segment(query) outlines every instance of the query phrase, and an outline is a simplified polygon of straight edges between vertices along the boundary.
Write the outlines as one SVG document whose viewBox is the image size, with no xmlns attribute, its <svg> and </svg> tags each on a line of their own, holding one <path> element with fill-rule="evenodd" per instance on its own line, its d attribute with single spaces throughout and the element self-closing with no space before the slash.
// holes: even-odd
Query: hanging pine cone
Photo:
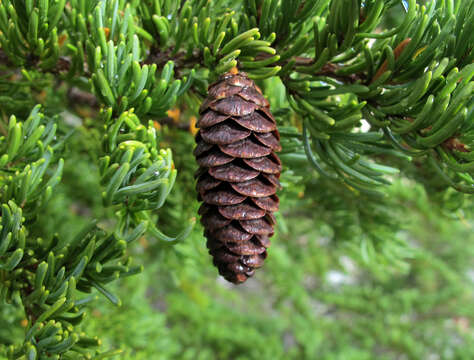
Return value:
<svg viewBox="0 0 474 360">
<path fill-rule="evenodd" d="M 196 175 L 197 183 L 198 199 L 203 202 L 199 210 L 207 239 L 207 247 L 220 274 L 230 282 L 241 283 L 254 274 L 256 268 L 261 267 L 267 255 L 266 250 L 270 244 L 269 237 L 273 235 L 275 220 L 273 212 L 277 211 L 279 202 L 276 191 L 279 186 L 281 163 L 275 152 L 281 150 L 278 131 L 267 101 L 263 96 L 261 90 L 245 74 L 234 71 L 224 75 L 215 83 L 209 87 L 209 95 L 200 108 L 201 116 L 197 124 L 200 129 L 196 137 L 197 146 L 193 152 L 200 167 Z"/>
</svg>

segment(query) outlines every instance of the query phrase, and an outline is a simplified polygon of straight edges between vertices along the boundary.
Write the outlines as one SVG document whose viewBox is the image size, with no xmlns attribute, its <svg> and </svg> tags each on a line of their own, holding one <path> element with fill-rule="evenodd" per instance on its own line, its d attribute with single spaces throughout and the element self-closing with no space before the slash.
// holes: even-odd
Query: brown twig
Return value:
<svg viewBox="0 0 474 360">
<path fill-rule="evenodd" d="M 0 64 L 2 65 L 9 66 L 10 64 L 9 60 L 7 56 L 4 51 L 0 48 Z"/>
<path fill-rule="evenodd" d="M 443 142 L 442 146 L 447 149 L 452 151 L 453 150 L 461 152 L 470 152 L 471 150 L 463 143 L 456 137 L 452 137 Z"/>
<path fill-rule="evenodd" d="M 337 70 L 341 68 L 337 64 L 331 63 L 327 63 L 322 67 L 320 71 L 319 71 L 314 75 L 319 76 L 326 76 L 345 83 L 354 83 L 361 80 L 364 80 L 365 77 L 364 74 L 353 74 L 343 75 L 337 74 Z"/>
<path fill-rule="evenodd" d="M 96 97 L 96 96 L 91 93 L 82 90 L 76 87 L 72 87 L 68 89 L 67 94 L 68 99 L 71 104 L 80 105 L 86 105 L 92 108 L 99 108 L 99 103 Z"/>
<path fill-rule="evenodd" d="M 156 64 L 158 68 L 162 68 L 168 61 L 172 60 L 175 64 L 174 68 L 176 73 L 180 76 L 183 72 L 182 69 L 188 69 L 193 67 L 196 65 L 203 65 L 202 60 L 202 56 L 201 52 L 197 49 L 193 52 L 191 57 L 184 51 L 180 51 L 173 53 L 172 49 L 168 49 L 161 51 L 155 48 L 151 48 L 148 57 L 140 64 Z"/>
</svg>

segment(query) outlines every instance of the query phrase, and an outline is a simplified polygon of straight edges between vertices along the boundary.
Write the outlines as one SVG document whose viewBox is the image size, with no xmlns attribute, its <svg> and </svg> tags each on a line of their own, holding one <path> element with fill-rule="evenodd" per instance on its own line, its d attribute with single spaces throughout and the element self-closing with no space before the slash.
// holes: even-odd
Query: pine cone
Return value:
<svg viewBox="0 0 474 360">
<path fill-rule="evenodd" d="M 269 108 L 269 103 L 263 96 L 261 90 L 246 75 L 235 71 L 224 75 L 215 83 L 210 86 L 208 97 L 203 103 L 200 109 L 201 116 L 197 124 L 200 129 L 196 136 L 197 145 L 194 154 L 200 167 L 196 174 L 197 182 L 198 200 L 203 202 L 199 210 L 207 239 L 207 247 L 220 274 L 230 282 L 241 283 L 254 274 L 256 268 L 261 267 L 266 256 L 275 221 L 273 212 L 277 211 L 279 202 L 276 191 L 279 186 L 281 163 L 275 152 L 281 150 L 277 127 Z"/>
</svg>

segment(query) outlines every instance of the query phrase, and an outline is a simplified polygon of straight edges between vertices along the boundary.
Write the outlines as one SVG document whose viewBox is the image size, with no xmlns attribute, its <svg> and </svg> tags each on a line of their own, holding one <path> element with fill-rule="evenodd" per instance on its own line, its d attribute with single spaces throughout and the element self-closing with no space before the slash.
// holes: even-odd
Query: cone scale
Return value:
<svg viewBox="0 0 474 360">
<path fill-rule="evenodd" d="M 198 200 L 203 202 L 199 210 L 209 251 L 213 258 L 214 264 L 225 279 L 236 284 L 241 283 L 254 274 L 255 270 L 263 265 L 275 223 L 273 212 L 278 210 L 279 201 L 276 193 L 279 186 L 281 163 L 275 152 L 281 150 L 279 133 L 274 119 L 269 109 L 269 104 L 258 87 L 245 73 L 240 73 L 235 70 L 222 75 L 216 83 L 210 85 L 207 97 L 200 108 L 200 118 L 197 124 L 199 130 L 196 136 L 197 145 L 194 151 L 199 168 L 196 174 L 197 182 Z"/>
</svg>

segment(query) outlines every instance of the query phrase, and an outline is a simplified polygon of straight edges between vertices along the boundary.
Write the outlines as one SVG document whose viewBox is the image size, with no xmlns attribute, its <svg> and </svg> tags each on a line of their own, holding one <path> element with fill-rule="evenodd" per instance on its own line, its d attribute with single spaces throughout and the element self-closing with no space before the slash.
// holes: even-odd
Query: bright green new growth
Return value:
<svg viewBox="0 0 474 360">
<path fill-rule="evenodd" d="M 112 281 L 142 271 L 126 254 L 130 243 L 144 236 L 164 246 L 186 239 L 192 225 L 181 225 L 181 232 L 174 238 L 159 231 L 157 212 L 172 191 L 177 172 L 159 125 L 175 105 L 194 117 L 210 82 L 236 66 L 258 82 L 268 97 L 282 134 L 284 172 L 281 179 L 286 199 L 305 191 L 301 205 L 315 221 L 324 218 L 338 241 L 345 242 L 368 263 L 387 263 L 401 268 L 411 254 L 407 244 L 396 236 L 401 225 L 391 216 L 399 205 L 386 196 L 387 186 L 400 173 L 423 184 L 428 194 L 450 213 L 469 205 L 470 198 L 462 194 L 474 194 L 474 97 L 474 2 L 457 0 L 430 1 L 423 5 L 410 0 L 401 22 L 392 28 L 384 26 L 392 10 L 403 7 L 400 0 L 344 1 L 269 0 L 219 1 L 195 0 L 180 1 L 66 0 L 0 0 L 0 191 L 1 213 L 0 244 L 0 300 L 24 309 L 27 324 L 24 341 L 11 346 L 7 352 L 10 359 L 75 359 L 79 357 L 100 359 L 117 353 L 99 348 L 100 340 L 93 335 L 83 333 L 80 325 L 96 295 L 86 295 L 95 289 L 116 305 L 122 301 L 107 288 Z M 53 227 L 63 220 L 46 219 L 44 214 L 66 167 L 74 167 L 74 160 L 85 155 L 101 182 L 80 190 L 101 194 L 103 207 L 96 213 L 87 215 L 83 230 L 64 238 Z M 74 108 L 76 100 L 91 109 L 85 114 Z M 170 144 L 182 152 L 191 152 L 191 146 Z M 181 200 L 188 203 L 195 195 L 185 193 Z M 183 165 L 183 176 L 189 175 L 191 165 Z M 171 204 L 163 209 L 172 213 L 176 211 Z M 281 229 L 285 228 L 284 216 L 279 217 Z"/>
</svg>

